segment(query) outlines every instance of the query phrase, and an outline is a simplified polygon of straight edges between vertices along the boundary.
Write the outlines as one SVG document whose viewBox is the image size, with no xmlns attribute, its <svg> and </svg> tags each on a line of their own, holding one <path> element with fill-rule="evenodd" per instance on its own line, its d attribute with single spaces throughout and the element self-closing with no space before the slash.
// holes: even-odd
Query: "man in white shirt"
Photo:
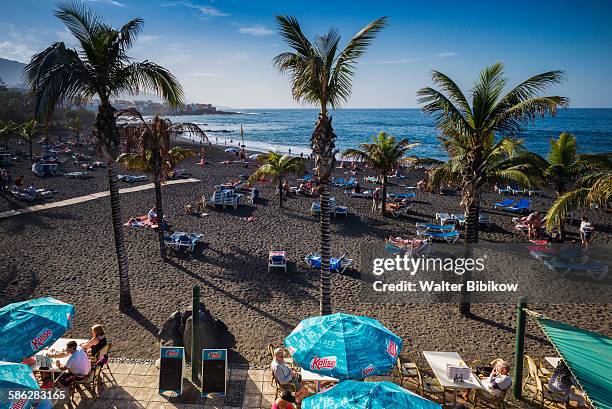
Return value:
<svg viewBox="0 0 612 409">
<path fill-rule="evenodd" d="M 66 346 L 66 353 L 54 356 L 58 358 L 70 356 L 65 365 L 62 365 L 58 359 L 56 362 L 57 367 L 65 372 L 58 378 L 58 382 L 62 385 L 66 387 L 76 380 L 82 379 L 88 375 L 91 369 L 91 363 L 87 354 L 81 347 L 79 347 L 75 341 L 69 341 Z"/>
<path fill-rule="evenodd" d="M 512 384 L 512 380 L 509 374 L 510 367 L 506 361 L 498 360 L 489 376 L 481 380 L 483 386 L 485 391 L 494 396 L 501 396 L 505 391 L 509 389 Z"/>
</svg>

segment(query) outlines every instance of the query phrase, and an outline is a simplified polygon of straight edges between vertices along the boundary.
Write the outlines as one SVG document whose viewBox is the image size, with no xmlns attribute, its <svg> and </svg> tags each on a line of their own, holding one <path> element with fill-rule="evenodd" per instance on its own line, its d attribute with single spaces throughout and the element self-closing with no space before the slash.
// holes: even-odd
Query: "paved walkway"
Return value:
<svg viewBox="0 0 612 409">
<path fill-rule="evenodd" d="M 34 206 L 2 212 L 0 214 L 0 219 L 2 219 L 24 214 L 60 207 L 72 205 L 102 198 L 110 195 L 110 191 L 104 191 L 83 196 Z M 120 194 L 146 190 L 155 188 L 153 183 L 142 185 L 126 188 L 119 189 Z M 193 178 L 189 178 L 187 179 L 182 179 L 169 181 L 163 185 L 170 185 L 188 183 L 200 182 L 201 180 Z"/>
<path fill-rule="evenodd" d="M 114 409 L 192 409 L 196 408 L 211 409 L 270 409 L 274 396 L 274 390 L 271 385 L 269 371 L 240 368 L 232 368 L 230 372 L 230 380 L 226 398 L 213 398 L 201 397 L 198 390 L 186 379 L 184 379 L 184 392 L 180 397 L 170 398 L 158 394 L 159 371 L 154 365 L 114 363 L 110 362 L 110 372 L 105 369 L 98 390 L 98 398 L 93 398 L 90 390 L 83 388 L 79 389 L 74 395 L 75 403 L 70 402 L 68 398 L 55 404 L 54 409 Z"/>
</svg>

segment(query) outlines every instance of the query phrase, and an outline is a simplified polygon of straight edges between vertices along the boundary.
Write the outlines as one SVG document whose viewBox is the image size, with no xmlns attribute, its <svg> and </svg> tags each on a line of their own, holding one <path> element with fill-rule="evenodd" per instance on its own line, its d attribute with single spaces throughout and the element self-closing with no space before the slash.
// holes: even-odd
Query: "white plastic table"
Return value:
<svg viewBox="0 0 612 409">
<path fill-rule="evenodd" d="M 556 368 L 561 360 L 563 359 L 559 357 L 545 357 L 545 360 L 554 368 Z"/>
<path fill-rule="evenodd" d="M 319 374 L 312 372 L 302 368 L 300 371 L 302 382 L 315 382 L 317 391 L 320 391 L 320 382 L 328 382 L 337 383 L 340 381 L 337 379 L 332 377 Z"/>
<path fill-rule="evenodd" d="M 457 390 L 462 389 L 483 389 L 482 385 L 478 377 L 471 373 L 470 378 L 461 382 L 456 382 L 447 376 L 447 366 L 448 364 L 457 366 L 466 365 L 458 353 L 454 352 L 422 351 L 425 357 L 442 387 L 453 390 L 454 402 L 456 404 Z"/>
<path fill-rule="evenodd" d="M 85 339 L 59 338 L 50 346 L 40 351 L 36 355 L 58 354 L 66 350 L 66 345 L 69 341 L 73 341 L 77 342 L 77 345 L 80 345 L 89 341 L 90 340 Z M 56 366 L 56 361 L 59 361 L 63 366 L 67 361 L 69 357 L 65 357 L 61 358 L 52 358 L 52 366 L 46 369 L 42 369 L 37 366 L 36 365 L 32 366 L 32 371 L 35 372 L 59 373 L 64 372 Z"/>
</svg>

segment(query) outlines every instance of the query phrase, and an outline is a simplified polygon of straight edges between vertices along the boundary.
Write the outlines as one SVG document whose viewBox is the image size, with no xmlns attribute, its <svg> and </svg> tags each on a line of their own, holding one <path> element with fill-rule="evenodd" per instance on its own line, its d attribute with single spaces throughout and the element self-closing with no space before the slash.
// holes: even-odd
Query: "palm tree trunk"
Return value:
<svg viewBox="0 0 612 409">
<path fill-rule="evenodd" d="M 278 183 L 279 201 L 279 205 L 282 209 L 283 205 L 283 194 L 282 183 L 282 179 L 279 175 L 278 179 Z"/>
<path fill-rule="evenodd" d="M 479 192 L 472 182 L 471 182 L 464 185 L 463 200 L 464 207 L 466 210 L 466 222 L 465 241 L 467 257 L 472 253 L 470 251 L 473 244 L 478 242 L 479 216 L 480 207 L 479 206 Z M 467 317 L 471 315 L 471 306 L 468 293 L 462 293 L 458 310 L 460 314 Z M 468 280 L 469 276 L 465 274 L 462 278 L 464 280 Z"/>
<path fill-rule="evenodd" d="M 119 195 L 119 182 L 117 176 L 115 161 L 107 162 L 107 169 L 108 173 L 111 207 L 111 214 L 113 227 L 115 246 L 117 256 L 119 271 L 119 309 L 122 311 L 132 308 L 132 303 L 129 279 L 129 273 L 127 255 L 125 250 L 123 228 L 121 216 L 120 200 Z"/>
<path fill-rule="evenodd" d="M 387 216 L 386 215 L 386 210 L 387 190 L 387 174 L 386 171 L 383 175 L 382 180 L 382 208 L 381 212 L 383 217 Z"/>
<path fill-rule="evenodd" d="M 320 195 L 321 211 L 320 215 L 321 251 L 321 266 L 320 289 L 320 315 L 328 315 L 332 313 L 331 294 L 331 274 L 330 269 L 331 247 L 330 207 L 330 201 L 329 182 L 320 185 Z"/>
<path fill-rule="evenodd" d="M 159 177 L 155 177 L 154 185 L 155 189 L 156 207 L 157 211 L 158 225 L 157 233 L 158 231 L 158 238 L 160 250 L 160 257 L 165 260 L 166 256 L 166 249 L 164 241 L 164 226 L 163 209 L 161 187 L 161 182 Z"/>
<path fill-rule="evenodd" d="M 32 157 L 32 153 L 33 155 L 32 149 L 33 151 L 32 144 L 32 137 L 30 137 L 29 142 L 29 155 L 31 159 Z"/>
<path fill-rule="evenodd" d="M 320 182 L 319 190 L 321 207 L 320 220 L 321 266 L 320 289 L 320 315 L 328 315 L 332 313 L 330 261 L 331 255 L 331 238 L 330 215 L 330 194 L 329 187 L 332 171 L 335 165 L 335 158 L 334 154 L 335 146 L 334 142 L 335 136 L 333 131 L 331 118 L 327 117 L 325 106 L 322 102 L 322 109 L 316 126 L 311 139 L 313 152 L 315 156 L 315 165 L 318 170 L 318 175 Z"/>
</svg>

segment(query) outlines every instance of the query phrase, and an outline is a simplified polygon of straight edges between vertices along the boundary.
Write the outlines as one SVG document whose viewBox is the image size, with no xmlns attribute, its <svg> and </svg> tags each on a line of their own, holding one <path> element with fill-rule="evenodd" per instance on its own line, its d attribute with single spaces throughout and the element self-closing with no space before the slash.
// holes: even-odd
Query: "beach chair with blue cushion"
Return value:
<svg viewBox="0 0 612 409">
<path fill-rule="evenodd" d="M 223 192 L 222 190 L 222 198 L 223 208 L 227 208 L 225 207 L 230 206 L 235 210 L 237 209 L 241 202 L 242 196 L 242 194 L 236 193 L 232 190 L 226 191 L 228 190 L 224 190 Z"/>
<path fill-rule="evenodd" d="M 332 180 L 332 182 L 333 186 L 338 187 L 344 187 L 345 183 L 346 185 L 346 180 L 342 177 L 340 177 L 340 178 Z"/>
<path fill-rule="evenodd" d="M 585 263 L 573 263 L 560 259 L 557 258 L 544 261 L 544 264 L 551 270 L 560 273 L 562 278 L 570 274 L 581 275 L 587 275 L 592 278 L 597 280 L 601 280 L 607 276 L 608 270 L 608 265 L 602 262 L 596 261 L 592 261 Z"/>
<path fill-rule="evenodd" d="M 492 223 L 490 215 L 488 213 L 484 213 L 480 212 L 479 215 L 479 224 L 484 225 L 488 228 L 489 228 Z M 451 218 L 457 223 L 461 226 L 464 226 L 466 222 L 466 218 L 465 214 L 461 213 L 463 214 L 451 214 Z"/>
<path fill-rule="evenodd" d="M 392 200 L 400 200 L 411 199 L 415 197 L 416 197 L 416 193 L 412 192 L 408 193 L 393 193 L 388 195 L 388 197 Z"/>
<path fill-rule="evenodd" d="M 312 203 L 310 211 L 312 215 L 320 214 L 321 212 L 321 206 L 320 201 L 316 201 Z M 330 197 L 329 202 L 330 213 L 335 215 L 336 203 L 335 199 L 334 197 Z"/>
<path fill-rule="evenodd" d="M 511 188 L 508 186 L 503 187 L 498 184 L 497 183 L 494 189 L 498 194 L 510 194 L 511 192 Z"/>
<path fill-rule="evenodd" d="M 506 208 L 515 204 L 516 202 L 515 200 L 511 199 L 504 199 L 499 202 L 497 202 L 493 204 L 493 208 Z"/>
<path fill-rule="evenodd" d="M 198 242 L 202 236 L 202 234 L 189 233 L 183 232 L 175 232 L 171 235 L 164 235 L 164 242 L 172 249 L 176 251 L 183 251 L 187 253 L 194 254 Z"/>
<path fill-rule="evenodd" d="M 455 230 L 451 231 L 443 231 L 445 232 L 426 230 L 417 230 L 417 236 L 425 238 L 435 240 L 443 240 L 449 243 L 455 243 L 459 237 L 459 232 Z"/>
<path fill-rule="evenodd" d="M 509 206 L 505 207 L 505 210 L 508 211 L 515 213 L 528 213 L 530 209 L 531 203 L 530 199 L 522 198 L 514 205 Z"/>
<path fill-rule="evenodd" d="M 357 181 L 355 177 L 350 177 L 348 181 L 345 183 L 343 187 L 349 189 L 353 188 L 357 183 Z"/>
<path fill-rule="evenodd" d="M 353 259 L 348 259 L 348 253 L 346 253 L 339 258 L 330 257 L 330 271 L 334 271 L 342 274 L 353 262 Z M 313 269 L 321 269 L 321 255 L 318 253 L 311 253 L 304 258 L 305 263 Z"/>
<path fill-rule="evenodd" d="M 336 206 L 335 209 L 334 213 L 337 218 L 340 215 L 344 215 L 346 219 L 347 217 L 348 219 L 348 207 L 344 206 Z"/>
<path fill-rule="evenodd" d="M 274 268 L 282 268 L 286 274 L 287 272 L 287 259 L 285 251 L 269 251 L 268 268 L 268 273 Z"/>
<path fill-rule="evenodd" d="M 212 206 L 210 207 L 219 206 L 223 206 L 223 194 L 221 190 L 216 190 L 210 198 L 206 199 L 206 206 Z"/>
<path fill-rule="evenodd" d="M 457 227 L 453 224 L 442 225 L 427 223 L 416 223 L 416 226 L 417 230 L 425 231 L 440 232 L 447 232 L 454 231 Z"/>
</svg>

